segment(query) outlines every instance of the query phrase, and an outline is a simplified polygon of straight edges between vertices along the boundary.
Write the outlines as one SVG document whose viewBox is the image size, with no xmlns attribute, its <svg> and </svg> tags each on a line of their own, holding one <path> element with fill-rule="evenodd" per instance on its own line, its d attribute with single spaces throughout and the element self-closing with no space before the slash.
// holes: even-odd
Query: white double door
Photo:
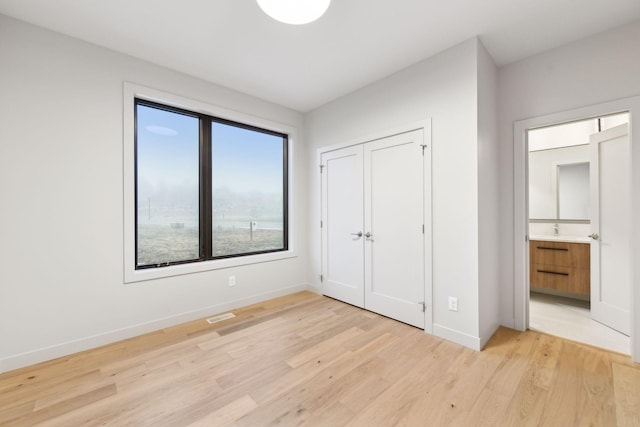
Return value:
<svg viewBox="0 0 640 427">
<path fill-rule="evenodd" d="M 425 328 L 425 317 L 430 318 L 430 303 L 425 298 L 425 251 L 430 240 L 430 224 L 425 224 L 425 196 L 430 197 L 427 165 L 430 153 L 423 141 L 423 130 L 417 130 L 350 147 L 322 153 L 322 259 L 323 291 L 326 295 L 421 328 Z"/>
<path fill-rule="evenodd" d="M 590 170 L 591 206 L 591 315 L 593 319 L 630 336 L 631 322 L 630 310 L 631 290 L 630 238 L 631 230 L 631 195 L 630 178 L 631 168 L 628 125 L 624 124 L 592 135 L 590 139 L 591 149 L 591 166 Z"/>
</svg>

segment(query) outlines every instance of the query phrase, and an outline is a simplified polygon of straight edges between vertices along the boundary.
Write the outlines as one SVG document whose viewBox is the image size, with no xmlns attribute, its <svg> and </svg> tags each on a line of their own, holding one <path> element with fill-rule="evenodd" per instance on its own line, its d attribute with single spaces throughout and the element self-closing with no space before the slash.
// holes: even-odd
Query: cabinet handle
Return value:
<svg viewBox="0 0 640 427">
<path fill-rule="evenodd" d="M 569 276 L 569 273 L 556 272 L 543 270 L 537 270 L 538 273 L 542 273 L 558 275 Z"/>
<path fill-rule="evenodd" d="M 547 250 L 564 251 L 569 251 L 569 249 L 567 248 L 559 248 L 549 247 L 537 246 L 537 249 L 543 250 Z"/>
</svg>

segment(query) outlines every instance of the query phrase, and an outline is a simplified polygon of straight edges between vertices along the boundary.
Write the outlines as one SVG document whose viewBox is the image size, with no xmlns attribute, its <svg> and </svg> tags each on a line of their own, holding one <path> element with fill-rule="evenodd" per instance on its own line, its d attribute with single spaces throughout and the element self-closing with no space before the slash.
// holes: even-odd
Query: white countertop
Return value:
<svg viewBox="0 0 640 427">
<path fill-rule="evenodd" d="M 555 235 L 530 235 L 529 240 L 545 241 L 554 242 L 580 243 L 591 243 L 591 238 L 586 236 L 582 237 L 583 236 L 577 236 Z"/>
</svg>

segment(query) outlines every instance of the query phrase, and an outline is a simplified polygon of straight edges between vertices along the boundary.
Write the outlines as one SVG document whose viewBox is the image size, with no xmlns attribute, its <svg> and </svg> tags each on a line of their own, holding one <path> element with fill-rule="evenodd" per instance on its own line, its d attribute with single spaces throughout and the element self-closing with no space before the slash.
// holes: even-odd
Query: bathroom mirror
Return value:
<svg viewBox="0 0 640 427">
<path fill-rule="evenodd" d="M 588 212 L 590 197 L 589 170 L 589 146 L 585 144 L 576 146 L 541 150 L 529 152 L 529 218 L 537 220 L 589 220 Z"/>
<path fill-rule="evenodd" d="M 590 195 L 589 178 L 589 162 L 580 162 L 582 163 L 564 164 L 557 165 L 557 192 L 558 196 L 557 205 L 558 219 L 569 220 L 589 220 Z"/>
</svg>

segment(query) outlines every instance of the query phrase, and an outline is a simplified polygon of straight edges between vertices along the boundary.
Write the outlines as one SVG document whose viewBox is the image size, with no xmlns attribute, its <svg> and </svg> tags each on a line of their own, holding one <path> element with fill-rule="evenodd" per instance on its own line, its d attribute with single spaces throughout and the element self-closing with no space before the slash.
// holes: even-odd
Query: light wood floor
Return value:
<svg viewBox="0 0 640 427">
<path fill-rule="evenodd" d="M 0 424 L 15 426 L 49 425 L 54 426 L 110 425 L 115 426 L 212 426 L 223 425 L 412 426 L 615 426 L 640 425 L 640 365 L 634 365 L 628 357 L 531 331 L 521 333 L 501 327 L 482 353 L 427 335 L 423 331 L 324 297 L 304 292 L 233 311 L 238 317 L 212 325 L 201 320 L 27 368 L 0 375 Z"/>
</svg>

